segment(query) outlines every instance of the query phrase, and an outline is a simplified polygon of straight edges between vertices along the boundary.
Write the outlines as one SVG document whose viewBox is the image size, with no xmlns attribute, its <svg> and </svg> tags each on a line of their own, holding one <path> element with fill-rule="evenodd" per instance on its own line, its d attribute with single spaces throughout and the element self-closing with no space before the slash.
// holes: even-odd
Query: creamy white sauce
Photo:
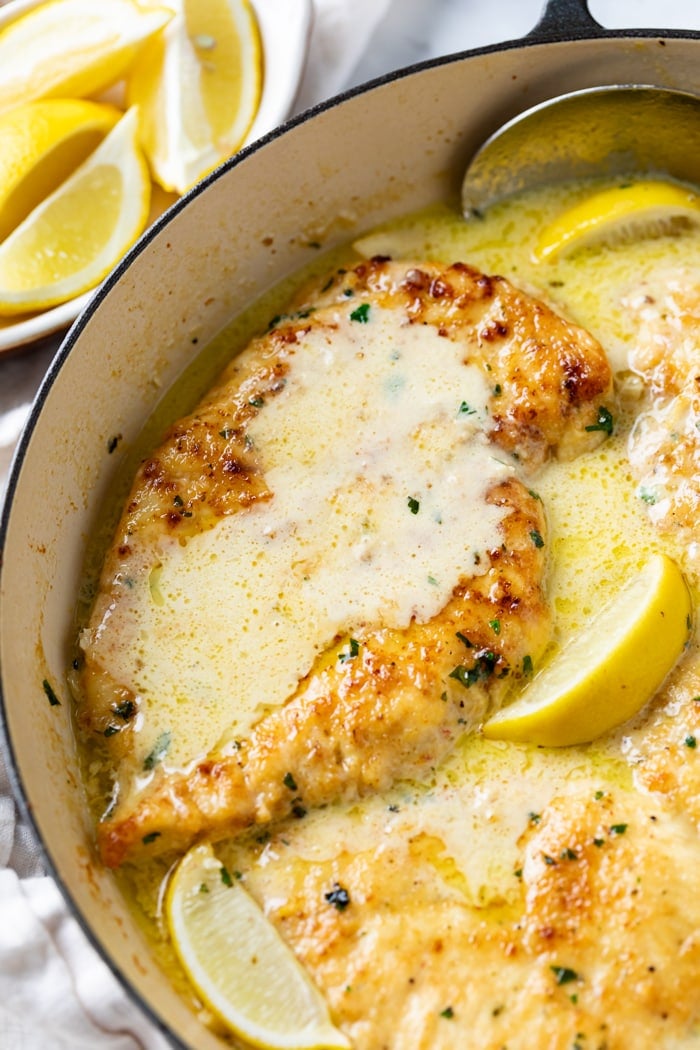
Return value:
<svg viewBox="0 0 700 1050">
<path fill-rule="evenodd" d="M 479 369 L 463 363 L 463 350 L 429 325 L 409 324 L 404 312 L 371 305 L 367 323 L 348 322 L 347 311 L 337 327 L 313 327 L 296 348 L 283 391 L 265 402 L 249 431 L 273 497 L 224 519 L 183 546 L 173 539 L 164 540 L 151 575 L 137 580 L 111 612 L 110 630 L 99 640 L 100 658 L 113 676 L 136 694 L 140 703 L 138 757 L 140 761 L 168 734 L 167 766 L 179 766 L 245 735 L 265 712 L 286 702 L 319 654 L 339 637 L 372 625 L 399 628 L 430 620 L 444 607 L 459 580 L 486 570 L 489 559 L 474 556 L 498 544 L 502 510 L 484 502 L 488 488 L 511 473 L 486 438 L 488 387 Z"/>
</svg>

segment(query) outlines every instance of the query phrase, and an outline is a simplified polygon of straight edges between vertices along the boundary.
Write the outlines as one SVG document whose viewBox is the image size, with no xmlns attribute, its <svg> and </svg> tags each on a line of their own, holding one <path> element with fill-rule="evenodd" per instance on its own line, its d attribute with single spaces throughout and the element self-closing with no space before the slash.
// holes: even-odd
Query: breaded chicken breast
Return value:
<svg viewBox="0 0 700 1050">
<path fill-rule="evenodd" d="M 673 533 L 683 542 L 694 543 L 700 505 L 700 284 L 696 274 L 682 271 L 661 274 L 652 282 L 646 282 L 627 297 L 625 305 L 638 320 L 639 332 L 630 356 L 630 364 L 644 379 L 649 389 L 650 407 L 637 418 L 629 443 L 630 464 L 639 483 L 639 495 L 647 505 L 651 519 L 661 531 Z"/>
<path fill-rule="evenodd" d="M 544 593 L 547 535 L 542 505 L 527 478 L 551 455 L 569 458 L 594 447 L 610 431 L 611 375 L 604 351 L 592 337 L 500 278 L 487 277 L 467 265 L 403 264 L 379 258 L 338 272 L 305 293 L 238 357 L 193 414 L 175 424 L 140 468 L 103 569 L 92 617 L 80 640 L 83 654 L 81 725 L 104 739 L 114 777 L 113 799 L 97 831 L 103 860 L 113 867 L 145 850 L 183 849 L 199 837 L 220 838 L 245 827 L 386 788 L 400 778 L 420 777 L 441 761 L 461 734 L 476 727 L 536 665 L 550 640 L 550 616 Z"/>
</svg>

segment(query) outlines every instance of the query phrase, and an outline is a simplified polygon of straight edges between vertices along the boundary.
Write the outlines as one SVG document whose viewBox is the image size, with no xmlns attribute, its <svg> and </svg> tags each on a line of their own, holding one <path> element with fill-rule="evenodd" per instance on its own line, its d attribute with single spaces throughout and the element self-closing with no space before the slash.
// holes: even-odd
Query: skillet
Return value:
<svg viewBox="0 0 700 1050">
<path fill-rule="evenodd" d="M 700 33 L 650 30 L 604 31 L 591 16 L 584 0 L 550 0 L 537 27 L 522 39 L 432 61 L 383 77 L 304 113 L 245 150 L 200 183 L 152 226 L 97 291 L 68 333 L 41 386 L 13 462 L 0 524 L 0 695 L 4 742 L 15 793 L 43 848 L 46 863 L 94 946 L 174 1046 L 214 1050 L 224 1044 L 200 1025 L 163 975 L 111 875 L 97 863 L 77 763 L 65 677 L 75 625 L 74 612 L 86 541 L 114 481 L 121 456 L 127 454 L 164 393 L 196 355 L 226 323 L 266 289 L 308 262 L 321 248 L 329 250 L 381 222 L 443 199 L 458 208 L 461 177 L 469 156 L 496 127 L 532 105 L 560 93 L 603 84 L 650 83 L 688 91 L 700 90 Z"/>
</svg>

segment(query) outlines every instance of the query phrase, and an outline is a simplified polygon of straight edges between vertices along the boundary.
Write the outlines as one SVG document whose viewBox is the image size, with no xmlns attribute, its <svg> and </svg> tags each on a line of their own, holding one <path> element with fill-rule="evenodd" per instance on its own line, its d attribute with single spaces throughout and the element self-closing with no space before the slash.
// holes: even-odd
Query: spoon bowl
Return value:
<svg viewBox="0 0 700 1050">
<path fill-rule="evenodd" d="M 593 87 L 560 95 L 532 107 L 506 123 L 491 135 L 474 155 L 467 168 L 462 185 L 462 210 L 466 218 L 477 216 L 492 203 L 507 196 L 545 184 L 593 176 L 618 175 L 635 172 L 663 174 L 684 182 L 700 182 L 700 94 L 642 84 Z"/>
</svg>

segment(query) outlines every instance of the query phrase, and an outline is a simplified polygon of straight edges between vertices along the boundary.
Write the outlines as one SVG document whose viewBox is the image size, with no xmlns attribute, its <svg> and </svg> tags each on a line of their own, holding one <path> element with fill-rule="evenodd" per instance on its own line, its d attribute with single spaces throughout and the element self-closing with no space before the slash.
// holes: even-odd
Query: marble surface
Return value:
<svg viewBox="0 0 700 1050">
<path fill-rule="evenodd" d="M 344 86 L 352 87 L 394 69 L 438 56 L 520 37 L 533 28 L 543 9 L 542 0 L 394 0 L 387 15 L 373 36 L 368 48 Z M 0 354 L 0 494 L 5 485 L 14 448 L 41 380 L 60 344 L 63 332 L 13 354 Z M 590 0 L 589 7 L 594 17 L 606 27 L 654 27 L 700 29 L 700 4 L 695 0 Z"/>
</svg>

